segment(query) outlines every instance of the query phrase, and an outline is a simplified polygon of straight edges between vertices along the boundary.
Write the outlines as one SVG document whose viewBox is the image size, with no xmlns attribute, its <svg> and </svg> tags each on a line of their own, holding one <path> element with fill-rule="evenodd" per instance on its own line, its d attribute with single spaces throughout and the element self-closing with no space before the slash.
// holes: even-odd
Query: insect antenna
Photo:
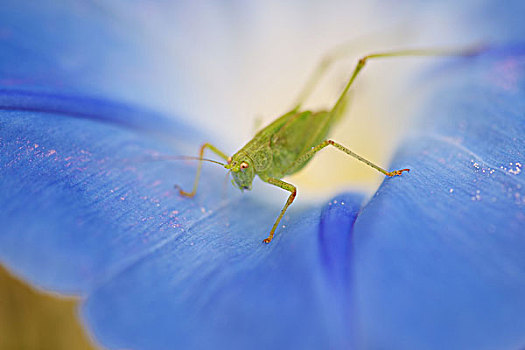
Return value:
<svg viewBox="0 0 525 350">
<path fill-rule="evenodd" d="M 220 165 L 224 167 L 226 165 L 225 164 L 211 159 L 192 156 L 172 156 L 169 155 L 165 156 L 159 156 L 147 157 L 141 158 L 138 162 L 160 161 L 181 160 L 188 160 L 205 161 Z"/>
</svg>

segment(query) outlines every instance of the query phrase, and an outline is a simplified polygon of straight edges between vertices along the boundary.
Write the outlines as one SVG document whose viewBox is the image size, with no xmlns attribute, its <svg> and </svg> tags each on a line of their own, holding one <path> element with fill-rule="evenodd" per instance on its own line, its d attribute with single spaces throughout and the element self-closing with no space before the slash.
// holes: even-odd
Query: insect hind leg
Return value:
<svg viewBox="0 0 525 350">
<path fill-rule="evenodd" d="M 303 104 L 310 95 L 331 66 L 337 61 L 346 57 L 358 46 L 358 40 L 354 40 L 344 44 L 334 49 L 323 57 L 309 77 L 299 94 L 292 110 L 299 110 Z"/>
<path fill-rule="evenodd" d="M 361 57 L 355 67 L 343 91 L 332 109 L 332 113 L 339 113 L 339 109 L 344 109 L 344 105 L 346 104 L 346 97 L 350 88 L 361 71 L 369 60 L 381 58 L 406 57 L 421 57 L 425 56 L 430 57 L 442 57 L 451 56 L 449 57 L 458 56 L 456 57 L 465 56 L 472 56 L 480 53 L 485 47 L 477 45 L 473 47 L 461 49 L 411 49 L 390 51 L 371 54 Z"/>
</svg>

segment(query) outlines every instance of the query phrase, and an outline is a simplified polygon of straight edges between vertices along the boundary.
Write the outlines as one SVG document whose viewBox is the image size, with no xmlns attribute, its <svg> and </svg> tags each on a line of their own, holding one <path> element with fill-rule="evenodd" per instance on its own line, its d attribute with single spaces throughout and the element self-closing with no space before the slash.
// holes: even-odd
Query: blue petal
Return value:
<svg viewBox="0 0 525 350">
<path fill-rule="evenodd" d="M 174 198 L 173 182 L 192 178 L 193 172 L 191 165 L 179 165 L 181 171 L 173 173 L 165 162 L 151 162 L 159 151 L 166 155 L 173 148 L 162 146 L 122 126 L 92 120 L 53 113 L 35 112 L 17 109 L 9 110 L 7 106 L 1 113 L 0 136 L 2 151 L 0 157 L 2 197 L 3 208 L 0 217 L 5 226 L 0 235 L 2 260 L 38 285 L 68 293 L 83 293 L 103 274 L 109 273 L 128 259 L 132 259 L 178 231 L 175 227 L 180 216 L 170 213 L 177 207 L 181 214 L 191 203 L 187 202 L 162 205 Z M 91 114 L 98 111 L 79 100 L 78 104 Z M 179 130 L 182 135 L 185 127 L 180 123 Z M 150 230 L 155 230 L 156 234 L 149 238 Z M 113 251 L 114 246 L 120 246 L 121 251 Z M 180 135 L 177 141 L 184 142 L 184 138 Z M 137 235 L 129 235 L 128 230 L 134 231 Z M 159 172 L 165 172 L 164 177 L 159 176 Z M 183 169 L 189 170 L 185 176 Z"/>
<path fill-rule="evenodd" d="M 132 265 L 129 269 L 98 289 L 89 297 L 84 310 L 87 320 L 103 343 L 113 348 L 131 347 L 168 349 L 173 348 L 268 348 L 278 344 L 283 347 L 320 348 L 330 345 L 339 349 L 349 342 L 343 334 L 348 325 L 341 312 L 341 300 L 345 292 L 340 283 L 323 284 L 333 282 L 330 267 L 321 263 L 325 257 L 320 250 L 317 234 L 319 222 L 319 211 L 313 208 L 294 213 L 280 234 L 270 246 L 261 245 L 260 238 L 261 228 L 267 227 L 275 211 L 249 199 L 243 199 L 237 204 L 219 210 L 213 215 L 190 226 L 186 235 L 164 245 L 153 255 Z M 352 221 L 348 215 L 355 217 L 361 198 L 348 194 L 337 198 L 337 208 L 324 215 L 324 225 L 327 230 L 339 229 L 350 232 Z M 332 262 L 343 265 L 349 256 L 336 256 Z"/>
<path fill-rule="evenodd" d="M 360 345 L 369 348 L 420 348 L 422 343 L 427 348 L 465 349 L 520 348 L 525 342 L 525 253 L 525 175 L 522 170 L 525 160 L 525 51 L 508 49 L 511 55 L 499 55 L 495 52 L 470 62 L 469 66 L 441 76 L 443 89 L 429 103 L 418 127 L 399 152 L 394 163 L 411 166 L 413 171 L 400 182 L 385 182 L 357 219 L 354 232 L 355 238 L 353 268 L 353 284 L 357 290 L 354 304 L 359 316 Z"/>
</svg>

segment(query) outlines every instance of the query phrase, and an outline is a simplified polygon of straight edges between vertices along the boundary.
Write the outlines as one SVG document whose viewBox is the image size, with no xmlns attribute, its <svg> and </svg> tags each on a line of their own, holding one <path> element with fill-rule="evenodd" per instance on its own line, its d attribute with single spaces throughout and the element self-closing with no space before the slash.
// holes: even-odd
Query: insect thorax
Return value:
<svg viewBox="0 0 525 350">
<path fill-rule="evenodd" d="M 254 168 L 258 172 L 263 172 L 271 166 L 272 162 L 272 155 L 270 147 L 267 145 L 259 145 L 259 147 L 246 150 L 245 151 L 248 157 L 252 160 Z"/>
</svg>

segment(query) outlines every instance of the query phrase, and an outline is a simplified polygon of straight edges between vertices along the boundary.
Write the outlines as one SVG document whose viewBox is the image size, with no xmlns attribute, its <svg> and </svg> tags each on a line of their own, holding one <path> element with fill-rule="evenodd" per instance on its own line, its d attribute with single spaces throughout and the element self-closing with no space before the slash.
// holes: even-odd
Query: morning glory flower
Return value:
<svg viewBox="0 0 525 350">
<path fill-rule="evenodd" d="M 84 2 L 70 0 L 58 4 L 48 1 L 34 3 L 4 2 L 0 16 L 0 263 L 37 288 L 84 299 L 79 315 L 90 333 L 104 348 L 163 349 L 186 348 L 482 349 L 519 348 L 525 345 L 525 172 L 525 49 L 519 42 L 525 33 L 522 4 L 436 2 L 401 4 L 386 1 L 369 5 L 306 2 L 250 4 L 238 2 Z M 383 135 L 396 151 L 383 157 L 391 169 L 411 167 L 411 173 L 385 180 L 371 193 L 339 182 L 340 191 L 321 195 L 308 188 L 312 178 L 297 178 L 307 192 L 289 209 L 271 245 L 261 244 L 287 195 L 258 181 L 250 194 L 224 186 L 226 173 L 222 168 L 206 163 L 196 198 L 180 198 L 173 185 L 192 186 L 196 162 L 162 160 L 173 155 L 195 155 L 198 146 L 207 140 L 232 153 L 246 141 L 257 113 L 276 116 L 291 104 L 301 82 L 327 48 L 369 34 L 384 33 L 383 39 L 366 39 L 366 51 L 411 45 L 438 46 L 488 42 L 487 48 L 477 56 L 428 62 L 424 68 L 410 62 L 395 66 L 399 76 L 387 80 L 389 66 L 374 62 L 354 93 L 353 120 L 382 112 L 383 118 L 371 123 L 389 129 Z M 332 100 L 349 69 L 343 67 L 322 86 L 312 102 L 312 109 Z M 376 96 L 368 107 L 360 102 L 371 84 Z M 309 186 L 326 186 L 328 179 Z M 337 163 L 354 162 L 343 157 Z"/>
</svg>

